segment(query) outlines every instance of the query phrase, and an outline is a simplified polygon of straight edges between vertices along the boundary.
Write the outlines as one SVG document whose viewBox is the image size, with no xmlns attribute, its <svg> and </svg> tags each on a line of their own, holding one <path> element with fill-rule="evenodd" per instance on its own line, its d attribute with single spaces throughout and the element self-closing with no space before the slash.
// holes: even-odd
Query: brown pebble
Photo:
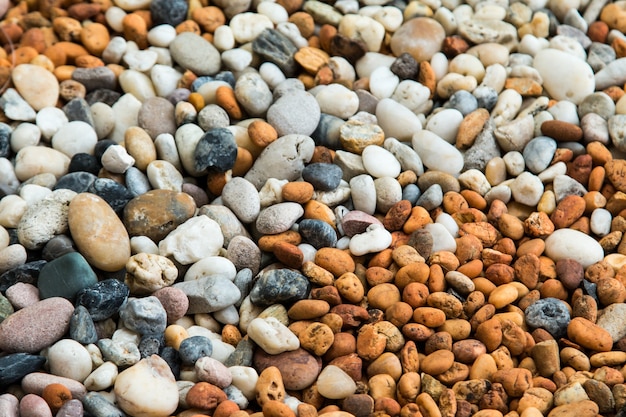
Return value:
<svg viewBox="0 0 626 417">
<path fill-rule="evenodd" d="M 207 382 L 197 382 L 187 393 L 185 400 L 188 406 L 199 408 L 205 410 L 213 410 L 223 401 L 227 400 L 226 394 L 218 387 Z"/>
</svg>

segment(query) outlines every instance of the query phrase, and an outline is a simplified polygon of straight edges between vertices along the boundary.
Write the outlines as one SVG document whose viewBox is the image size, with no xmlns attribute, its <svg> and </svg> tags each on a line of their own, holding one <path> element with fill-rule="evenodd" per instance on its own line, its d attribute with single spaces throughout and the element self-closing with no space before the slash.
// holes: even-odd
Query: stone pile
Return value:
<svg viewBox="0 0 626 417">
<path fill-rule="evenodd" d="M 268 416 L 563 417 L 621 416 L 626 407 L 626 93 L 626 1 L 597 0 L 474 1 L 442 0 L 269 0 L 61 0 L 8 2 L 0 1 L 0 310 L 0 417 L 226 417 Z"/>
</svg>

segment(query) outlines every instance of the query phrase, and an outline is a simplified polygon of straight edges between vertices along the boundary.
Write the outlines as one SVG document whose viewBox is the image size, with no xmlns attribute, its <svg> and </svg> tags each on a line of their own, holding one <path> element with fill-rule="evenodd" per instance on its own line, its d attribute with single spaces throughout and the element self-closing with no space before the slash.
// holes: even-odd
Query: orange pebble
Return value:
<svg viewBox="0 0 626 417">
<path fill-rule="evenodd" d="M 186 20 L 176 26 L 176 33 L 179 34 L 185 32 L 190 32 L 198 35 L 202 34 L 199 26 L 195 21 L 191 20 Z"/>
<path fill-rule="evenodd" d="M 122 21 L 123 31 L 125 39 L 134 41 L 138 45 L 140 49 L 144 49 L 148 47 L 148 42 L 147 37 L 148 27 L 146 21 L 138 13 L 134 12 L 126 15 Z"/>
<path fill-rule="evenodd" d="M 189 96 L 187 101 L 193 105 L 195 109 L 199 112 L 201 110 L 205 107 L 205 103 L 204 99 L 202 95 L 196 92 L 192 92 Z"/>
<path fill-rule="evenodd" d="M 250 151 L 242 147 L 238 147 L 237 151 L 237 155 L 235 163 L 232 169 L 232 176 L 241 176 L 245 175 L 252 166 L 254 162 L 254 159 Z"/>
<path fill-rule="evenodd" d="M 220 26 L 224 25 L 226 22 L 226 18 L 224 14 L 220 8 L 213 6 L 209 6 L 205 7 L 197 8 L 192 11 L 191 17 L 205 32 L 212 33 Z"/>
<path fill-rule="evenodd" d="M 24 46 L 16 49 L 13 53 L 11 59 L 15 61 L 15 65 L 29 63 L 39 54 L 35 48 L 28 46 Z"/>
<path fill-rule="evenodd" d="M 284 185 L 282 189 L 282 195 L 283 199 L 287 201 L 296 202 L 302 204 L 308 202 L 312 198 L 314 191 L 314 187 L 310 183 L 303 181 L 298 181 L 296 182 L 290 182 Z"/>
<path fill-rule="evenodd" d="M 72 394 L 70 390 L 64 385 L 60 383 L 53 383 L 48 385 L 43 389 L 42 393 L 42 397 L 46 402 L 54 413 L 55 413 L 68 401 L 72 399 Z"/>
<path fill-rule="evenodd" d="M 83 55 L 76 58 L 75 61 L 76 66 L 80 68 L 94 68 L 104 66 L 104 62 L 100 59 L 92 55 Z"/>
<path fill-rule="evenodd" d="M 236 99 L 235 94 L 232 88 L 225 86 L 220 86 L 216 91 L 216 103 L 223 108 L 227 112 L 231 119 L 240 120 L 242 117 L 242 112 L 240 107 Z"/>
<path fill-rule="evenodd" d="M 234 401 L 230 400 L 225 400 L 220 403 L 215 410 L 212 417 L 230 417 L 234 413 L 240 410 L 238 405 Z"/>
<path fill-rule="evenodd" d="M 248 127 L 248 135 L 253 143 L 260 147 L 264 147 L 268 145 L 277 139 L 278 135 L 276 131 L 273 126 L 266 122 L 262 120 L 254 120 Z"/>
</svg>

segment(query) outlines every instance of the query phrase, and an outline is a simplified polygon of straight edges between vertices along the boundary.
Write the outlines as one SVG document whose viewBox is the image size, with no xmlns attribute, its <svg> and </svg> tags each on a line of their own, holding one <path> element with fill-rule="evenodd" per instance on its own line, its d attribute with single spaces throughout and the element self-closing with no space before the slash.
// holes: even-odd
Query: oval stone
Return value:
<svg viewBox="0 0 626 417">
<path fill-rule="evenodd" d="M 42 66 L 30 64 L 20 64 L 14 68 L 11 74 L 12 80 L 21 96 L 37 111 L 45 107 L 55 107 L 59 96 L 59 83 L 53 74 Z"/>
<path fill-rule="evenodd" d="M 162 189 L 160 190 L 152 190 L 131 200 L 124 209 L 124 223 L 128 231 L 131 236 L 146 236 L 158 243 L 160 241 L 172 231 L 194 215 L 196 207 L 195 202 L 191 196 L 185 193 Z"/>
<path fill-rule="evenodd" d="M 0 325 L 0 350 L 7 352 L 18 352 L 35 353 L 51 345 L 58 340 L 68 331 L 70 320 L 74 310 L 72 303 L 62 297 L 53 297 L 39 302 L 33 305 L 20 310 L 5 319 Z"/>
<path fill-rule="evenodd" d="M 41 270 L 37 284 L 40 296 L 43 299 L 55 297 L 62 297 L 72 301 L 77 293 L 92 285 L 96 284 L 98 280 L 96 275 L 84 257 L 79 252 L 71 252 L 62 256 L 47 263 Z"/>
<path fill-rule="evenodd" d="M 548 48 L 540 51 L 534 56 L 533 66 L 539 73 L 543 80 L 543 86 L 550 96 L 557 100 L 567 100 L 572 102 L 578 104 L 586 97 L 595 91 L 595 80 L 593 70 L 586 62 L 572 54 L 556 49 Z M 554 64 L 558 61 L 558 65 Z"/>
<path fill-rule="evenodd" d="M 592 237 L 574 229 L 559 229 L 552 233 L 545 241 L 545 251 L 546 255 L 556 262 L 563 259 L 572 259 L 578 262 L 585 268 L 593 264 L 602 260 L 604 256 L 604 251 L 601 245 Z"/>
<path fill-rule="evenodd" d="M 255 369 L 260 373 L 265 369 L 271 366 L 276 366 L 280 371 L 283 378 L 283 382 L 287 390 L 302 390 L 312 385 L 315 381 L 321 370 L 321 360 L 312 355 L 302 348 L 281 353 L 277 355 L 269 355 L 261 349 L 255 350 L 253 361 Z"/>
<path fill-rule="evenodd" d="M 278 303 L 291 303 L 306 298 L 310 290 L 310 283 L 308 279 L 296 271 L 285 269 L 276 269 L 265 271 L 260 273 L 250 293 L 250 299 L 253 304 L 266 306 Z"/>
<path fill-rule="evenodd" d="M 70 231 L 77 247 L 90 264 L 104 271 L 112 272 L 122 269 L 130 257 L 130 240 L 127 232 L 123 224 L 114 211 L 106 201 L 94 194 L 82 193 L 76 196 L 69 205 L 68 222 Z"/>
</svg>

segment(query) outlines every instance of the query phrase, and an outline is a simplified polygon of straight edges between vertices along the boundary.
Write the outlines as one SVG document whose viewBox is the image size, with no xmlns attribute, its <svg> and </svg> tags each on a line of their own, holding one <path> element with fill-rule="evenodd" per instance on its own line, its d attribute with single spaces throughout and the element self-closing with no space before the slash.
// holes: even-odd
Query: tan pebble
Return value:
<svg viewBox="0 0 626 417">
<path fill-rule="evenodd" d="M 502 308 L 513 303 L 517 299 L 518 295 L 517 289 L 513 285 L 505 284 L 500 286 L 493 290 L 489 296 L 489 303 L 495 306 L 497 309 Z"/>
<path fill-rule="evenodd" d="M 470 336 L 471 332 L 471 326 L 469 321 L 462 319 L 448 319 L 437 329 L 440 331 L 449 333 L 454 341 L 465 340 Z"/>
<path fill-rule="evenodd" d="M 238 343 L 242 340 L 242 336 L 240 330 L 235 326 L 230 324 L 226 324 L 222 329 L 221 336 L 223 342 L 231 345 L 236 347 Z"/>
<path fill-rule="evenodd" d="M 524 223 L 517 217 L 507 213 L 503 213 L 498 222 L 498 227 L 500 231 L 504 236 L 509 237 L 514 240 L 520 240 L 524 235 Z"/>
<path fill-rule="evenodd" d="M 314 191 L 314 187 L 310 183 L 303 181 L 297 181 L 295 182 L 290 182 L 284 185 L 282 189 L 282 196 L 285 201 L 290 201 L 299 203 L 303 204 L 309 201 L 313 196 Z"/>
<path fill-rule="evenodd" d="M 80 33 L 80 39 L 83 45 L 92 55 L 100 56 L 109 43 L 110 37 L 107 27 L 99 23 L 92 23 L 85 26 Z"/>
<path fill-rule="evenodd" d="M 69 101 L 75 98 L 84 98 L 86 95 L 86 89 L 83 84 L 73 80 L 68 79 L 59 83 L 59 95 L 63 100 Z"/>
<path fill-rule="evenodd" d="M 431 328 L 438 327 L 443 325 L 446 319 L 444 312 L 436 308 L 423 306 L 416 308 L 413 313 L 413 320 L 417 323 L 419 323 Z"/>
<path fill-rule="evenodd" d="M 191 20 L 185 20 L 176 26 L 176 33 L 178 34 L 186 32 L 190 32 L 199 35 L 201 34 L 201 30 L 199 26 L 195 21 Z"/>
<path fill-rule="evenodd" d="M 126 150 L 135 160 L 135 166 L 142 171 L 146 170 L 149 164 L 157 159 L 157 154 L 155 145 L 149 134 L 142 128 L 134 126 L 127 129 L 124 135 L 124 141 Z"/>
<path fill-rule="evenodd" d="M 328 325 L 321 323 L 312 323 L 298 335 L 301 347 L 309 351 L 315 355 L 320 356 L 324 355 L 332 345 L 334 340 L 334 334 L 332 330 Z"/>
<path fill-rule="evenodd" d="M 569 227 L 583 215 L 586 206 L 585 201 L 582 197 L 575 195 L 569 195 L 562 199 L 557 205 L 551 216 L 551 220 L 555 227 L 557 229 Z"/>
<path fill-rule="evenodd" d="M 358 355 L 365 360 L 373 360 L 380 356 L 384 352 L 387 341 L 385 336 L 377 332 L 374 326 L 370 324 L 366 324 L 361 327 L 358 332 L 356 347 Z"/>
<path fill-rule="evenodd" d="M 338 277 L 347 272 L 354 272 L 356 266 L 354 261 L 348 252 L 335 248 L 322 248 L 315 253 L 315 263 L 319 266 L 329 271 L 336 277 Z"/>
<path fill-rule="evenodd" d="M 283 402 L 274 400 L 271 400 L 266 402 L 263 406 L 263 417 L 294 417 L 297 415 L 291 409 L 290 407 Z"/>
<path fill-rule="evenodd" d="M 604 144 L 600 142 L 594 141 L 587 144 L 586 149 L 587 152 L 592 158 L 594 165 L 603 165 L 607 162 L 613 159 L 612 155 L 608 148 Z"/>
<path fill-rule="evenodd" d="M 436 83 L 437 83 L 435 71 L 428 61 L 429 60 L 424 60 L 419 63 L 419 68 L 417 77 L 417 81 L 421 84 L 425 86 L 429 89 L 431 93 L 429 98 L 433 98 L 436 90 Z"/>
<path fill-rule="evenodd" d="M 341 126 L 339 138 L 343 148 L 347 151 L 360 155 L 365 147 L 372 145 L 382 146 L 385 136 L 381 127 L 375 124 L 360 122 L 362 121 L 353 120 L 345 123 Z"/>
<path fill-rule="evenodd" d="M 147 37 L 148 27 L 146 21 L 136 12 L 127 14 L 123 19 L 122 22 L 124 38 L 127 40 L 131 40 L 138 44 L 140 49 L 144 49 L 148 47 L 148 42 Z"/>
<path fill-rule="evenodd" d="M 278 368 L 274 366 L 270 366 L 262 371 L 256 383 L 256 390 L 257 392 L 256 397 L 257 403 L 261 406 L 270 401 L 277 401 L 284 402 L 285 397 L 286 395 L 282 376 Z"/>
<path fill-rule="evenodd" d="M 329 312 L 330 306 L 327 301 L 319 300 L 299 300 L 290 307 L 288 311 L 289 317 L 293 320 L 302 320 L 318 318 Z"/>
<path fill-rule="evenodd" d="M 234 91 L 232 88 L 225 86 L 221 86 L 216 90 L 215 95 L 216 103 L 226 111 L 232 120 L 240 120 L 243 115 L 240 107 L 235 97 Z"/>
<path fill-rule="evenodd" d="M 56 62 L 53 56 L 48 55 L 48 51 L 52 48 L 58 48 L 59 51 L 57 55 L 65 56 L 66 61 L 59 65 L 68 63 L 70 64 L 74 63 L 75 59 L 80 56 L 88 55 L 89 53 L 86 48 L 81 45 L 71 42 L 67 42 L 63 41 L 55 44 L 46 49 L 47 50 L 43 53 L 47 56 L 56 64 Z"/>
<path fill-rule="evenodd" d="M 273 247 L 273 252 L 277 259 L 286 266 L 290 268 L 300 269 L 302 265 L 304 259 L 304 255 L 301 249 L 297 246 L 287 242 L 279 241 Z"/>
<path fill-rule="evenodd" d="M 181 342 L 185 339 L 189 337 L 187 330 L 183 327 L 179 325 L 175 324 L 170 324 L 166 329 L 164 334 L 166 346 L 170 346 L 177 350 L 179 349 Z"/>
<path fill-rule="evenodd" d="M 194 384 L 187 393 L 185 398 L 186 404 L 190 407 L 199 408 L 205 410 L 211 410 L 216 408 L 218 404 L 228 399 L 227 398 L 226 394 L 218 387 L 207 382 L 199 382 Z"/>
<path fill-rule="evenodd" d="M 372 287 L 367 293 L 367 297 L 370 307 L 377 308 L 384 311 L 395 303 L 401 301 L 401 293 L 395 285 L 388 283 L 384 283 Z"/>
<path fill-rule="evenodd" d="M 610 351 L 613 344 L 612 338 L 608 332 L 590 321 L 580 317 L 574 317 L 568 325 L 567 330 L 568 337 L 571 341 L 591 350 L 602 352 Z"/>
<path fill-rule="evenodd" d="M 441 417 L 441 412 L 436 402 L 431 395 L 425 392 L 421 392 L 416 399 L 416 403 L 421 409 L 425 410 L 427 415 L 431 417 Z"/>
<path fill-rule="evenodd" d="M 599 409 L 598 405 L 594 402 L 589 400 L 580 401 L 555 407 L 548 413 L 548 417 L 594 417 L 599 413 Z"/>
<path fill-rule="evenodd" d="M 546 212 L 539 211 L 531 213 L 524 221 L 525 232 L 532 237 L 547 237 L 555 231 L 555 227 L 552 221 Z"/>
<path fill-rule="evenodd" d="M 610 352 L 603 352 L 592 355 L 589 359 L 591 366 L 598 368 L 605 366 L 610 366 L 614 367 L 623 365 L 626 361 L 626 352 L 616 351 Z"/>
<path fill-rule="evenodd" d="M 232 176 L 244 176 L 252 166 L 254 162 L 254 159 L 251 153 L 247 149 L 242 147 L 237 147 L 237 155 L 235 163 L 232 169 Z"/>
<path fill-rule="evenodd" d="M 385 352 L 370 364 L 367 368 L 367 373 L 370 377 L 374 375 L 381 374 L 387 374 L 391 376 L 395 381 L 398 381 L 402 375 L 402 366 L 400 360 L 397 355 L 391 352 Z"/>
<path fill-rule="evenodd" d="M 405 233 L 410 234 L 419 229 L 423 228 L 426 224 L 433 223 L 433 221 L 430 216 L 427 210 L 420 206 L 414 206 L 409 217 L 404 224 L 402 229 Z"/>
<path fill-rule="evenodd" d="M 520 397 L 530 388 L 532 388 L 532 374 L 528 369 L 520 368 L 515 368 L 511 369 L 504 369 L 496 371 L 492 376 L 491 381 L 502 384 L 507 394 L 513 397 Z"/>
<path fill-rule="evenodd" d="M 475 335 L 477 339 L 484 343 L 488 351 L 490 352 L 494 350 L 501 344 L 502 340 L 502 326 L 500 321 L 496 318 L 492 318 L 485 321 L 477 326 Z"/>
<path fill-rule="evenodd" d="M 343 298 L 349 302 L 354 303 L 359 303 L 363 298 L 365 294 L 365 290 L 363 284 L 360 280 L 355 274 L 350 272 L 346 272 L 336 279 L 335 286 Z"/>
<path fill-rule="evenodd" d="M 76 57 L 75 61 L 75 65 L 79 68 L 92 68 L 101 67 L 105 65 L 102 60 L 94 56 L 90 55 L 84 55 Z"/>
<path fill-rule="evenodd" d="M 297 26 L 299 30 L 301 35 L 305 38 L 311 37 L 314 33 L 315 26 L 313 17 L 309 14 L 301 11 L 297 11 L 289 16 L 289 21 Z"/>
<path fill-rule="evenodd" d="M 320 49 L 307 46 L 299 49 L 295 54 L 294 58 L 304 69 L 306 71 L 313 75 L 317 73 L 320 68 L 328 64 L 330 58 L 328 54 L 324 51 Z"/>
<path fill-rule="evenodd" d="M 334 279 L 333 274 L 327 270 L 321 267 L 310 261 L 306 261 L 302 266 L 301 272 L 314 284 L 322 286 L 332 286 Z"/>
<path fill-rule="evenodd" d="M 327 205 L 321 202 L 314 200 L 310 200 L 304 204 L 304 212 L 303 217 L 306 219 L 312 219 L 321 220 L 329 224 L 334 228 L 336 227 L 335 225 L 336 217 L 332 209 Z"/>
<path fill-rule="evenodd" d="M 505 84 L 505 88 L 513 90 L 519 93 L 523 97 L 534 97 L 538 96 L 542 93 L 543 89 L 542 85 L 536 81 L 531 78 L 521 77 L 511 77 L 506 80 Z"/>
<path fill-rule="evenodd" d="M 432 353 L 423 358 L 420 362 L 420 370 L 428 374 L 436 376 L 448 370 L 452 365 L 454 361 L 454 355 L 451 351 L 445 350 L 440 350 Z"/>
<path fill-rule="evenodd" d="M 206 32 L 213 33 L 217 27 L 224 25 L 226 22 L 226 18 L 224 14 L 220 8 L 213 6 L 208 6 L 206 7 L 198 8 L 192 11 L 191 16 L 194 21 Z"/>
</svg>

